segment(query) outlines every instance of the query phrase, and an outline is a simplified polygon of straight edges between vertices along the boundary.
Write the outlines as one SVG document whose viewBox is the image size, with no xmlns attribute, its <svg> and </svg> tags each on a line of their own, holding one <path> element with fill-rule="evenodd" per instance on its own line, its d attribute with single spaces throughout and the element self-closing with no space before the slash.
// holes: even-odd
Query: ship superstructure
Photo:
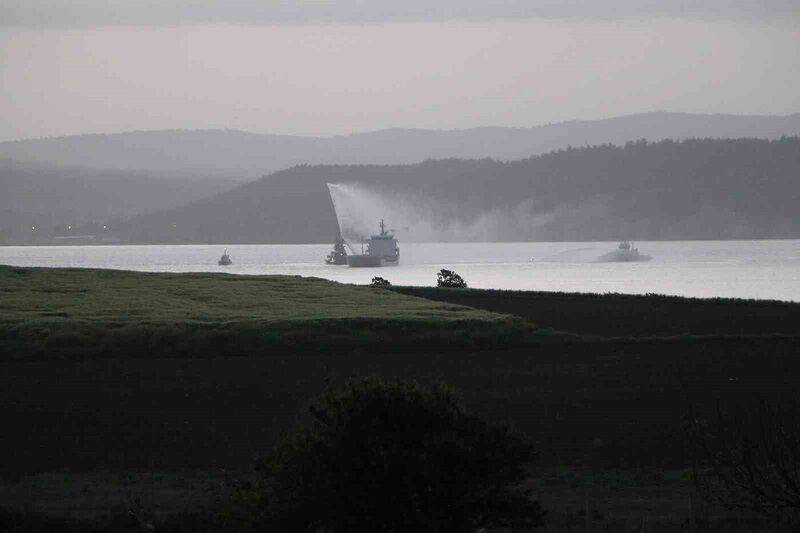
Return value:
<svg viewBox="0 0 800 533">
<path fill-rule="evenodd" d="M 626 240 L 619 243 L 617 249 L 602 255 L 598 260 L 601 262 L 627 262 L 648 261 L 652 258 L 648 255 L 640 254 L 639 249 L 630 242 Z"/>
<path fill-rule="evenodd" d="M 391 232 L 386 230 L 383 218 L 380 222 L 380 233 L 376 235 L 372 235 L 366 244 L 366 248 L 363 254 L 351 255 L 347 256 L 347 264 L 351 267 L 377 267 L 398 265 L 400 253 L 397 240 Z"/>
</svg>

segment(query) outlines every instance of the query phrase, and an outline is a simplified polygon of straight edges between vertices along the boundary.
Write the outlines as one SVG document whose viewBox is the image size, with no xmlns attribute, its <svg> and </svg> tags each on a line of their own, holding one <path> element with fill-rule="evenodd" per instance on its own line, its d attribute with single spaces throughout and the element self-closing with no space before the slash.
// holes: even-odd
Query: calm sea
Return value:
<svg viewBox="0 0 800 533">
<path fill-rule="evenodd" d="M 0 264 L 52 267 L 91 267 L 148 271 L 182 272 L 199 271 L 245 274 L 284 274 L 319 277 L 346 283 L 366 284 L 376 275 L 400 285 L 435 285 L 437 271 L 443 268 L 454 270 L 466 280 L 470 287 L 483 288 L 588 292 L 653 293 L 701 297 L 733 297 L 800 301 L 800 240 L 771 241 L 720 241 L 636 242 L 640 252 L 653 257 L 649 262 L 625 263 L 597 263 L 600 256 L 616 247 L 617 243 L 401 243 L 401 262 L 399 266 L 374 269 L 354 269 L 343 266 L 326 266 L 322 260 L 332 247 L 328 245 L 229 245 L 228 250 L 234 264 L 225 268 L 216 264 L 224 246 L 210 245 L 0 247 Z"/>
</svg>

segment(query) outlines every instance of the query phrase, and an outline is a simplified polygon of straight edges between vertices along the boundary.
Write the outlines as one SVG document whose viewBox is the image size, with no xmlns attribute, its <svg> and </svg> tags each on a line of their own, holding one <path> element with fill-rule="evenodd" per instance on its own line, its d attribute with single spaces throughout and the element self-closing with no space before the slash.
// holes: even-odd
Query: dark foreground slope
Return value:
<svg viewBox="0 0 800 533">
<path fill-rule="evenodd" d="M 134 242 L 214 242 L 289 243 L 329 242 L 336 238 L 338 225 L 326 182 L 356 185 L 365 197 L 355 198 L 346 217 L 357 218 L 380 204 L 380 214 L 398 227 L 410 226 L 397 234 L 403 239 L 419 225 L 431 228 L 428 238 L 476 239 L 463 228 L 481 228 L 478 234 L 482 240 L 533 241 L 619 240 L 620 236 L 638 240 L 800 238 L 800 137 L 770 141 L 750 139 L 643 142 L 564 150 L 513 162 L 489 160 L 439 160 L 404 166 L 298 166 L 177 209 L 132 219 L 119 227 L 119 237 Z"/>
<path fill-rule="evenodd" d="M 774 302 L 711 302 L 658 297 L 549 295 L 549 306 L 558 307 L 559 299 L 571 313 L 553 314 L 546 326 L 555 329 L 578 329 L 595 315 L 601 326 L 581 328 L 596 335 L 530 334 L 534 325 L 484 311 L 384 291 L 301 278 L 147 274 L 92 270 L 2 269 L 0 311 L 4 340 L 0 369 L 0 416 L 2 449 L 16 450 L 15 461 L 3 463 L 4 474 L 60 469 L 121 469 L 246 468 L 300 414 L 305 401 L 329 384 L 365 374 L 414 378 L 426 383 L 446 382 L 456 386 L 471 407 L 487 417 L 511 421 L 537 441 L 543 464 L 680 467 L 688 463 L 681 424 L 691 406 L 700 414 L 755 397 L 793 393 L 800 367 L 799 305 Z M 542 319 L 540 293 L 517 293 L 510 307 L 508 293 L 466 290 L 460 292 L 417 289 L 442 300 L 450 298 Z M 683 324 L 693 335 L 667 337 L 667 323 L 678 315 L 693 317 Z M 177 324 L 172 335 L 154 336 L 153 324 Z M 122 339 L 102 333 L 128 324 L 128 335 Z M 613 325 L 624 323 L 638 337 L 624 336 Z M 746 331 L 737 329 L 736 319 L 753 322 Z M 102 339 L 103 351 L 94 347 L 90 334 Z M 274 328 L 275 321 L 291 324 L 286 331 Z M 244 332 L 234 326 L 249 323 Z"/>
<path fill-rule="evenodd" d="M 490 419 L 510 422 L 533 439 L 540 454 L 530 485 L 549 511 L 548 531 L 585 531 L 590 520 L 593 530 L 642 531 L 673 531 L 689 527 L 689 519 L 709 520 L 684 477 L 689 458 L 685 427 L 688 414 L 709 419 L 718 407 L 730 408 L 753 399 L 794 396 L 800 368 L 799 305 L 776 302 L 696 300 L 654 296 L 588 295 L 410 288 L 395 290 L 425 295 L 440 302 L 384 291 L 298 278 L 143 274 L 89 270 L 4 269 L 0 269 L 0 321 L 29 341 L 49 335 L 51 324 L 69 325 L 61 331 L 131 326 L 129 341 L 99 352 L 74 334 L 52 339 L 46 351 L 9 352 L 7 343 L 0 351 L 0 446 L 9 460 L 0 461 L 0 525 L 23 524 L 22 530 L 65 530 L 66 519 L 43 516 L 37 511 L 86 519 L 70 531 L 81 531 L 92 519 L 107 524 L 106 512 L 128 517 L 140 505 L 160 519 L 158 531 L 205 530 L 199 511 L 228 493 L 233 478 L 247 477 L 256 456 L 263 455 L 286 429 L 305 418 L 308 400 L 330 386 L 367 374 L 452 384 L 472 410 Z M 534 319 L 553 329 L 571 329 L 594 335 L 548 334 L 498 343 L 490 325 L 508 321 L 501 315 L 460 307 L 451 301 L 519 315 L 517 334 L 527 334 Z M 315 338 L 314 343 L 261 341 L 257 331 L 275 331 L 271 321 L 281 317 Z M 723 516 L 717 508 L 712 518 L 731 532 L 776 530 L 746 516 Z M 466 318 L 474 331 L 484 331 L 483 343 L 459 343 L 458 324 Z M 182 323 L 173 337 L 152 338 L 147 323 Z M 318 319 L 348 322 L 348 317 L 370 318 L 352 328 L 320 329 Z M 246 320 L 252 315 L 255 333 L 241 337 L 232 325 Z M 669 336 L 678 328 L 692 335 Z M 406 338 L 402 351 L 392 346 Z"/>
<path fill-rule="evenodd" d="M 690 464 L 683 430 L 688 412 L 711 416 L 719 403 L 727 407 L 755 398 L 794 394 L 800 369 L 798 337 L 748 337 L 549 344 L 501 350 L 430 351 L 422 344 L 416 352 L 388 353 L 377 349 L 343 353 L 321 348 L 304 354 L 272 352 L 237 356 L 221 351 L 217 357 L 154 358 L 143 351 L 139 356 L 45 360 L 3 360 L 0 364 L 0 395 L 3 450 L 14 450 L 15 461 L 3 461 L 3 475 L 59 470 L 117 470 L 248 469 L 256 455 L 263 453 L 302 413 L 307 401 L 329 384 L 364 375 L 413 378 L 427 384 L 445 382 L 455 387 L 472 409 L 492 419 L 509 421 L 536 440 L 542 465 L 567 465 L 624 468 L 629 467 L 682 468 Z"/>
<path fill-rule="evenodd" d="M 797 335 L 800 331 L 800 304 L 789 302 L 716 298 L 712 299 L 688 298 L 655 294 L 643 296 L 620 294 L 570 293 L 472 289 L 468 290 L 426 287 L 391 287 L 390 290 L 403 294 L 517 316 L 531 321 L 539 327 L 605 337 L 661 337 L 718 335 L 725 336 L 776 334 Z"/>
</svg>

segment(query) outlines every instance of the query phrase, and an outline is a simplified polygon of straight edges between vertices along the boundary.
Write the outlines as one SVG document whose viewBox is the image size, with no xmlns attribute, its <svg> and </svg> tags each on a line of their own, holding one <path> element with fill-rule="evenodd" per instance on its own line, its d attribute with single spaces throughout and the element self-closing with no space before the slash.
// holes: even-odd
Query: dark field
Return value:
<svg viewBox="0 0 800 533">
<path fill-rule="evenodd" d="M 472 289 L 467 291 L 432 287 L 391 287 L 394 292 L 518 316 L 534 322 L 539 327 L 590 335 L 631 337 L 702 335 L 751 335 L 780 334 L 797 335 L 800 331 L 800 303 L 760 300 L 683 298 L 674 296 L 543 292 L 490 290 Z"/>
<path fill-rule="evenodd" d="M 289 425 L 309 397 L 320 392 L 328 383 L 370 374 L 415 378 L 424 383 L 445 382 L 454 385 L 470 408 L 493 419 L 508 420 L 537 440 L 543 465 L 680 468 L 687 465 L 682 424 L 690 408 L 710 413 L 719 401 L 726 404 L 753 396 L 792 393 L 800 370 L 797 338 L 751 340 L 699 340 L 680 342 L 619 342 L 559 344 L 493 352 L 374 354 L 255 355 L 250 357 L 93 359 L 78 361 L 17 361 L 0 363 L 0 401 L 5 407 L 2 426 L 21 429 L 0 435 L 0 447 L 16 450 L 15 460 L 2 465 L 6 475 L 66 468 L 93 469 L 248 468 L 254 456 L 272 444 L 276 436 Z"/>
<path fill-rule="evenodd" d="M 769 302 L 711 301 L 658 297 L 604 296 L 399 288 L 404 293 L 516 315 L 552 330 L 567 330 L 581 335 L 533 334 L 519 344 L 461 345 L 442 350 L 420 343 L 413 349 L 341 346 L 261 350 L 257 345 L 246 355 L 221 343 L 217 353 L 150 351 L 52 357 L 3 355 L 0 364 L 0 449 L 13 451 L 13 460 L 0 461 L 1 499 L 16 510 L 26 504 L 57 513 L 75 509 L 81 516 L 94 516 L 124 504 L 126 495 L 137 494 L 163 515 L 192 512 L 224 491 L 229 479 L 247 475 L 255 457 L 265 452 L 282 432 L 304 417 L 306 401 L 330 385 L 368 374 L 416 379 L 423 383 L 447 382 L 455 387 L 468 407 L 492 420 L 507 420 L 534 439 L 541 454 L 531 481 L 552 513 L 547 531 L 584 531 L 587 501 L 597 531 L 640 531 L 643 519 L 646 531 L 688 530 L 688 517 L 710 512 L 720 531 L 768 530 L 747 516 L 730 517 L 694 501 L 686 473 L 689 457 L 684 425 L 689 412 L 710 418 L 719 404 L 727 408 L 756 398 L 794 395 L 800 370 L 800 305 Z M 497 315 L 440 306 L 493 322 Z M 387 292 L 329 284 L 347 290 L 401 297 Z M 410 297 L 406 305 L 425 306 Z"/>
<path fill-rule="evenodd" d="M 205 508 L 225 495 L 235 481 L 247 474 L 216 470 L 183 472 L 52 472 L 30 476 L 18 482 L 0 481 L 0 499 L 11 509 L 33 507 L 36 511 L 0 510 L 0 526 L 15 521 L 41 527 L 33 531 L 57 531 L 61 533 L 76 531 L 141 531 L 124 519 L 130 508 L 142 508 L 156 522 L 156 531 L 204 531 L 209 527 Z M 760 518 L 742 513 L 729 513 L 719 508 L 707 506 L 694 494 L 685 470 L 648 472 L 611 470 L 597 471 L 567 467 L 541 467 L 531 478 L 530 486 L 548 511 L 545 531 L 562 533 L 609 532 L 640 532 L 711 531 L 722 533 L 742 533 L 756 531 L 789 533 L 792 529 L 775 527 Z M 49 528 L 42 528 L 41 523 L 54 524 Z"/>
</svg>

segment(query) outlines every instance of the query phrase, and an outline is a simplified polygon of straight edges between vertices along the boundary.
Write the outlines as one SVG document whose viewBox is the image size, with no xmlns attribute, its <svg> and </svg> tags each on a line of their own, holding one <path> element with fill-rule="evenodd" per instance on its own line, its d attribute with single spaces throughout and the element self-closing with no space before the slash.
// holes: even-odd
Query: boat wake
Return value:
<svg viewBox="0 0 800 533">
<path fill-rule="evenodd" d="M 590 263 L 598 261 L 598 254 L 602 252 L 603 249 L 598 247 L 587 247 L 562 251 L 552 255 L 541 258 L 535 258 L 536 262 L 572 263 Z"/>
<path fill-rule="evenodd" d="M 641 262 L 650 261 L 653 257 L 643 254 L 638 254 L 635 256 L 621 254 L 617 251 L 612 251 L 598 257 L 595 262 L 599 262 L 603 263 L 610 262 Z"/>
<path fill-rule="evenodd" d="M 607 249 L 598 247 L 589 247 L 572 249 L 559 252 L 555 254 L 541 258 L 534 258 L 534 262 L 577 263 L 598 263 L 621 262 L 643 262 L 652 260 L 651 256 L 639 253 L 638 249 L 628 245 L 628 247 L 620 247 L 609 252 Z M 622 242 L 620 246 L 626 243 Z"/>
</svg>

